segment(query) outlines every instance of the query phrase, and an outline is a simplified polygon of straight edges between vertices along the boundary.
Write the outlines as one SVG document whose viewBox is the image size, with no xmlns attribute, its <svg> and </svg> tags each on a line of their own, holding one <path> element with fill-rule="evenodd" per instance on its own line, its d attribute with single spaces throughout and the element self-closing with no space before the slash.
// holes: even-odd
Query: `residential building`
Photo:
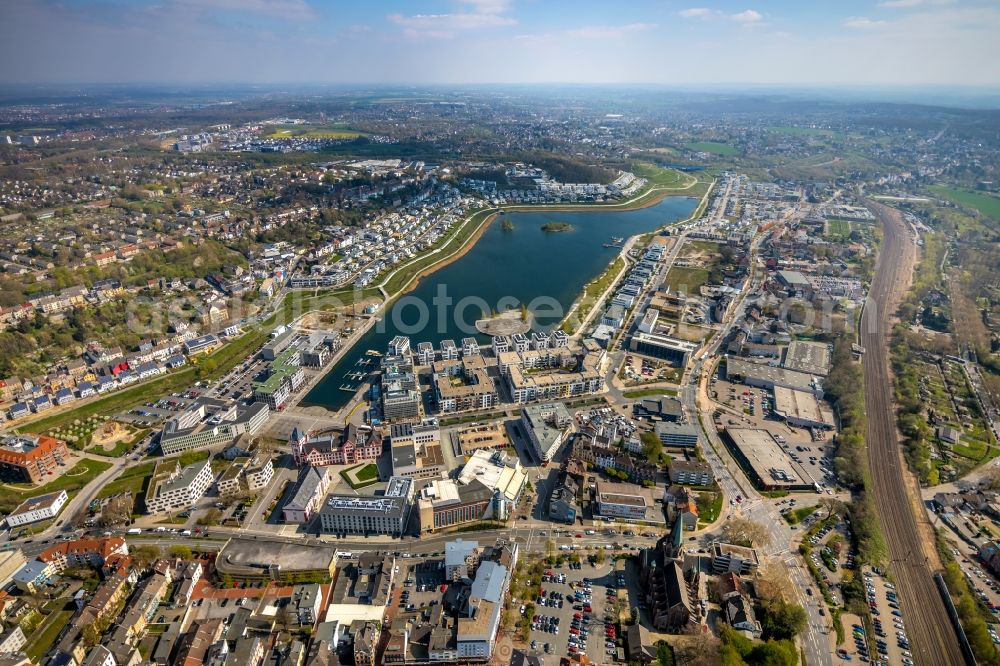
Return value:
<svg viewBox="0 0 1000 666">
<path fill-rule="evenodd" d="M 741 575 L 749 575 L 757 571 L 759 564 L 759 559 L 757 553 L 754 549 L 725 543 L 718 543 L 713 546 L 711 553 L 712 563 L 712 572 L 718 575 L 730 572 Z"/>
<path fill-rule="evenodd" d="M 614 483 L 599 479 L 596 485 L 597 512 L 601 517 L 631 521 L 644 521 L 648 519 L 662 519 L 652 514 L 658 507 L 658 503 L 653 500 L 651 490 L 631 484 Z"/>
<path fill-rule="evenodd" d="M 206 460 L 183 467 L 176 461 L 167 461 L 159 463 L 154 470 L 145 499 L 147 513 L 152 514 L 187 510 L 201 499 L 215 479 L 211 469 L 210 460 Z"/>
<path fill-rule="evenodd" d="M 9 435 L 0 440 L 0 479 L 7 482 L 38 483 L 51 473 L 57 472 L 59 467 L 69 458 L 69 452 L 64 441 L 41 435 Z"/>
<path fill-rule="evenodd" d="M 702 461 L 694 460 L 687 460 L 675 459 L 670 462 L 669 471 L 669 476 L 671 483 L 685 485 L 708 486 L 714 482 L 714 474 L 711 465 Z"/>
<path fill-rule="evenodd" d="M 101 570 L 107 561 L 128 556 L 129 552 L 125 539 L 121 537 L 108 537 L 97 539 L 80 539 L 58 543 L 41 552 L 36 559 L 51 564 L 55 573 L 61 573 L 66 569 L 72 567 L 83 567 Z"/>
<path fill-rule="evenodd" d="M 528 405 L 523 408 L 521 414 L 521 423 L 540 461 L 545 465 L 553 459 L 562 443 L 568 428 L 572 420 L 569 413 L 564 404 L 560 403 L 549 403 L 538 405 Z"/>
<path fill-rule="evenodd" d="M 258 454 L 251 457 L 237 457 L 217 480 L 218 495 L 231 497 L 245 493 L 254 494 L 265 488 L 270 482 L 273 477 L 273 461 L 269 455 Z"/>
<path fill-rule="evenodd" d="M 68 500 L 68 493 L 64 490 L 54 492 L 27 499 L 11 512 L 6 519 L 8 527 L 12 528 L 57 517 L 63 507 Z"/>
</svg>

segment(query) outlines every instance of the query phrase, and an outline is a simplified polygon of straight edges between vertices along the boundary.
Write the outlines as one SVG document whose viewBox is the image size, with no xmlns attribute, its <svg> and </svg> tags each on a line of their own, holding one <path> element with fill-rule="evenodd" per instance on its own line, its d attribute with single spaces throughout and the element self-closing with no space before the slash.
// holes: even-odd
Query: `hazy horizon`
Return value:
<svg viewBox="0 0 1000 666">
<path fill-rule="evenodd" d="M 386 84 L 390 85 L 531 84 L 659 84 L 673 86 L 858 86 L 998 88 L 1000 82 L 1000 39 L 1000 5 L 990 0 L 847 0 L 837 3 L 797 3 L 786 0 L 746 2 L 693 2 L 639 0 L 620 7 L 598 2 L 542 3 L 531 0 L 423 0 L 419 2 L 351 3 L 292 0 L 16 0 L 4 8 L 7 36 L 0 46 L 0 82 L 11 84 L 109 84 L 116 83 L 192 85 L 240 81 L 250 84 Z"/>
</svg>

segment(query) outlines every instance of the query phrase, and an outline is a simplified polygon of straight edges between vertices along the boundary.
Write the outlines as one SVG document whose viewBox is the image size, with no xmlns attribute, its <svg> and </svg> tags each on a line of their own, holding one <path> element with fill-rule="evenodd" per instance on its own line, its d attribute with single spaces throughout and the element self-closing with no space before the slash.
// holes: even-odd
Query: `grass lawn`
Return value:
<svg viewBox="0 0 1000 666">
<path fill-rule="evenodd" d="M 927 188 L 934 194 L 960 205 L 977 210 L 981 214 L 996 220 L 1000 221 L 1000 198 L 986 193 L 980 193 L 958 188 L 941 185 L 935 185 Z"/>
<path fill-rule="evenodd" d="M 684 148 L 694 152 L 706 152 L 726 156 L 736 155 L 737 151 L 734 147 L 724 143 L 714 142 L 697 142 L 684 144 Z"/>
<path fill-rule="evenodd" d="M 265 130 L 262 136 L 273 139 L 290 138 L 339 139 L 352 139 L 368 135 L 364 132 L 354 130 L 344 126 L 335 124 L 319 125 L 302 125 L 293 124 L 289 125 L 275 125 L 269 131 Z"/>
<path fill-rule="evenodd" d="M 850 234 L 851 230 L 851 224 L 848 220 L 831 219 L 826 222 L 826 236 L 831 237 L 847 238 Z"/>
<path fill-rule="evenodd" d="M 358 489 L 363 488 L 378 482 L 378 469 L 376 465 L 372 463 L 363 463 L 363 464 L 340 471 L 340 475 L 345 482 L 353 489 Z M 358 481 L 353 481 L 356 474 Z"/>
<path fill-rule="evenodd" d="M 816 510 L 818 505 L 814 505 L 810 506 L 807 506 L 795 508 L 795 509 L 782 515 L 790 525 L 796 525 Z"/>
<path fill-rule="evenodd" d="M 714 492 L 710 503 L 701 508 L 703 504 L 699 503 L 700 510 L 699 523 L 711 523 L 718 519 L 722 509 L 723 503 L 723 494 L 720 492 Z"/>
<path fill-rule="evenodd" d="M 633 172 L 637 177 L 645 178 L 652 186 L 675 188 L 683 188 L 692 183 L 697 181 L 696 177 L 684 173 L 675 169 L 665 169 L 647 162 L 641 162 L 634 165 Z"/>
<path fill-rule="evenodd" d="M 378 469 L 376 465 L 370 463 L 355 473 L 355 477 L 360 481 L 364 482 L 373 480 L 378 478 Z"/>
<path fill-rule="evenodd" d="M 566 318 L 561 327 L 564 332 L 571 334 L 575 331 L 577 325 L 586 319 L 600 295 L 608 288 L 624 266 L 624 261 L 620 256 L 616 256 L 615 260 L 595 279 L 587 284 L 578 299 L 578 308 L 574 311 L 572 319 Z"/>
<path fill-rule="evenodd" d="M 33 662 L 38 663 L 40 659 L 52 646 L 60 633 L 70 622 L 74 614 L 73 610 L 59 610 L 50 614 L 39 629 L 34 632 L 24 647 L 24 651 Z"/>
<path fill-rule="evenodd" d="M 6 512 L 12 509 L 29 497 L 33 497 L 52 492 L 64 490 L 71 495 L 86 486 L 89 482 L 112 466 L 110 462 L 96 461 L 85 459 L 79 462 L 72 468 L 53 480 L 39 487 L 25 484 L 6 484 L 0 487 L 0 510 Z"/>
<path fill-rule="evenodd" d="M 682 291 L 689 294 L 698 294 L 701 286 L 706 285 L 709 275 L 709 270 L 705 268 L 695 267 L 684 267 L 674 266 L 669 271 L 665 281 L 666 286 L 675 291 Z"/>
<path fill-rule="evenodd" d="M 637 399 L 645 397 L 664 395 L 672 396 L 676 396 L 678 392 L 674 389 L 664 388 L 649 388 L 651 389 L 646 389 L 630 391 L 625 391 L 622 395 L 626 398 L 633 399 Z"/>
</svg>

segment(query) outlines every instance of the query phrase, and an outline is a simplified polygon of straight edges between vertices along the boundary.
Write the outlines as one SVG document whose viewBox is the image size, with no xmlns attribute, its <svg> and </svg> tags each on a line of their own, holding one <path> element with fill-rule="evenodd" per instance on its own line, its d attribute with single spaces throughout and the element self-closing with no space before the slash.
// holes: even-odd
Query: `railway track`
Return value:
<svg viewBox="0 0 1000 666">
<path fill-rule="evenodd" d="M 935 564 L 932 530 L 927 524 L 926 514 L 919 505 L 916 483 L 903 458 L 898 434 L 889 367 L 888 337 L 892 316 L 910 283 L 914 249 L 913 241 L 899 212 L 875 203 L 873 207 L 883 226 L 883 241 L 875 275 L 862 318 L 860 343 L 866 350 L 863 361 L 866 395 L 868 455 L 872 478 L 872 492 L 888 547 L 890 559 L 889 569 L 896 583 L 915 665 L 954 666 L 964 664 L 957 637 L 933 579 Z"/>
</svg>

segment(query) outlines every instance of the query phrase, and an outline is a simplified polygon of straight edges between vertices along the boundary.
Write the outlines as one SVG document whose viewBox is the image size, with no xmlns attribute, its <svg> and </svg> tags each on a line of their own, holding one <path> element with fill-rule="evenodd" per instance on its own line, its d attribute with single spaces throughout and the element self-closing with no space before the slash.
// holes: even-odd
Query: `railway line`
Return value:
<svg viewBox="0 0 1000 666">
<path fill-rule="evenodd" d="M 899 212 L 882 204 L 872 204 L 883 227 L 883 241 L 875 275 L 862 317 L 860 343 L 866 350 L 863 360 L 866 396 L 868 456 L 872 479 L 872 492 L 888 547 L 890 558 L 889 570 L 896 583 L 916 665 L 955 666 L 965 663 L 959 648 L 959 642 L 933 578 L 934 571 L 937 566 L 933 532 L 920 505 L 919 489 L 902 456 L 890 383 L 888 339 L 892 316 L 910 283 L 915 250 L 913 240 Z"/>
</svg>

